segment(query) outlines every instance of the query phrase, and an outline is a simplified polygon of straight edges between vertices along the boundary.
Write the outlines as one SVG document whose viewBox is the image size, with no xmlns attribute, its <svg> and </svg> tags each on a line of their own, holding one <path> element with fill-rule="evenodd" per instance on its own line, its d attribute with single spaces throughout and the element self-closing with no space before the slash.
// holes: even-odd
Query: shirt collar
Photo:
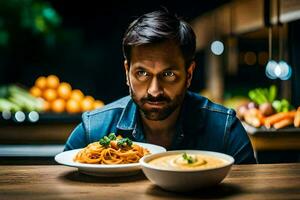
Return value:
<svg viewBox="0 0 300 200">
<path fill-rule="evenodd" d="M 117 124 L 117 128 L 123 130 L 133 130 L 136 126 L 136 115 L 138 110 L 136 104 L 132 101 L 134 100 L 130 99 L 125 107 Z"/>
<path fill-rule="evenodd" d="M 126 132 L 124 133 L 130 134 L 129 137 L 133 137 L 135 141 L 141 142 L 145 142 L 145 137 L 142 132 L 142 127 L 140 122 L 139 121 L 138 109 L 136 105 L 133 101 L 134 100 L 130 99 L 124 109 L 119 120 L 117 125 L 117 129 L 124 131 Z"/>
</svg>

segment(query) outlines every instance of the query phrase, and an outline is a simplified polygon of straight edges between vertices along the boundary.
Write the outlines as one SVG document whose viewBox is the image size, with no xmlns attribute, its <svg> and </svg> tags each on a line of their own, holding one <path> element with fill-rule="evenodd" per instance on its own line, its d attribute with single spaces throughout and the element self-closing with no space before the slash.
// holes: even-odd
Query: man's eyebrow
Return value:
<svg viewBox="0 0 300 200">
<path fill-rule="evenodd" d="M 150 67 L 145 66 L 142 64 L 138 64 L 134 66 L 134 69 L 137 70 L 147 70 L 148 68 L 152 68 Z M 170 66 L 169 66 L 162 70 L 163 71 L 174 70 L 178 70 L 181 68 L 176 65 L 172 65 Z"/>
<path fill-rule="evenodd" d="M 174 65 L 175 66 L 170 66 L 165 69 L 164 70 L 164 71 L 171 70 L 179 70 L 179 67 Z"/>
<path fill-rule="evenodd" d="M 135 67 L 134 66 L 134 70 L 146 70 L 147 68 L 143 66 L 139 65 Z"/>
<path fill-rule="evenodd" d="M 141 62 L 137 62 L 133 64 L 132 63 L 132 67 L 139 68 L 146 68 L 145 64 L 144 64 Z"/>
</svg>

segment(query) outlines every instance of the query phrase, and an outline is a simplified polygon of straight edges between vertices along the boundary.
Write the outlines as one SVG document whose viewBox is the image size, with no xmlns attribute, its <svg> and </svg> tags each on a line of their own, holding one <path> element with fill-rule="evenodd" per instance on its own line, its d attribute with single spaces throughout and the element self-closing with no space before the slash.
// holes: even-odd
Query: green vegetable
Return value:
<svg viewBox="0 0 300 200">
<path fill-rule="evenodd" d="M 119 140 L 118 141 L 117 145 L 120 146 L 125 146 L 127 144 L 129 146 L 133 145 L 132 144 L 132 141 L 128 138 L 123 138 Z"/>
<path fill-rule="evenodd" d="M 16 85 L 7 85 L 9 86 L 4 86 L 0 87 L 0 97 L 1 99 L 0 112 L 5 111 L 9 111 L 16 112 L 21 110 L 30 112 L 31 111 L 42 111 L 43 107 L 43 100 L 34 97 L 26 90 Z"/>
<path fill-rule="evenodd" d="M 265 98 L 259 90 L 251 90 L 250 92 L 249 90 L 248 96 L 249 96 L 251 100 L 260 105 L 261 104 L 265 103 L 266 101 L 266 99 Z"/>
<path fill-rule="evenodd" d="M 262 102 L 258 104 L 261 104 L 267 102 L 268 100 L 266 91 L 263 90 L 265 89 L 257 88 L 259 89 L 255 89 L 256 94 L 256 98 L 260 98 L 258 99 Z"/>
<path fill-rule="evenodd" d="M 130 146 L 134 143 L 128 138 L 125 138 L 117 139 L 116 135 L 114 134 L 116 133 L 111 133 L 107 136 L 105 136 L 99 140 L 100 145 L 104 146 L 105 148 L 109 146 L 111 141 L 115 141 L 115 140 L 117 141 L 117 145 L 120 146 Z"/>
<path fill-rule="evenodd" d="M 22 109 L 21 108 L 19 105 L 18 105 L 6 99 L 2 98 L 0 98 L 0 111 L 9 111 L 16 112 Z"/>
<path fill-rule="evenodd" d="M 272 106 L 276 111 L 277 112 L 281 112 L 282 108 L 281 110 L 282 107 L 281 102 L 280 100 L 274 100 L 272 104 Z"/>
<path fill-rule="evenodd" d="M 99 140 L 100 145 L 105 146 L 103 147 L 108 147 L 110 145 L 110 141 L 112 141 L 106 136 L 103 137 L 103 138 Z"/>
<path fill-rule="evenodd" d="M 269 89 L 269 100 L 268 98 L 269 102 L 273 102 L 276 98 L 277 94 L 277 87 L 275 85 L 271 85 Z"/>
<path fill-rule="evenodd" d="M 41 111 L 43 107 L 43 104 L 40 99 L 34 97 L 24 89 L 18 86 L 14 85 L 10 85 L 8 88 L 8 92 L 9 92 L 11 98 L 13 98 L 15 103 L 18 103 L 23 104 L 23 108 L 27 111 L 33 111 L 33 110 L 37 111 Z"/>
<path fill-rule="evenodd" d="M 275 85 L 271 85 L 269 89 L 267 88 L 257 88 L 249 91 L 248 95 L 251 100 L 256 103 L 260 105 L 266 103 L 272 103 L 275 99 L 277 95 L 277 87 Z"/>
<path fill-rule="evenodd" d="M 109 139 L 112 140 L 116 140 L 116 136 L 115 133 L 110 133 L 108 136 Z"/>
<path fill-rule="evenodd" d="M 190 156 L 189 156 L 185 153 L 183 153 L 182 157 L 184 157 L 182 158 L 188 162 L 188 164 L 191 164 L 195 162 L 197 160 L 195 160 Z"/>
<path fill-rule="evenodd" d="M 267 88 L 257 88 L 249 91 L 248 95 L 251 100 L 256 103 L 260 106 L 266 103 L 271 103 L 273 108 L 277 111 L 275 112 L 287 112 L 292 109 L 292 107 L 290 103 L 285 99 L 279 100 L 275 100 L 277 95 L 277 88 L 275 85 L 271 85 L 269 89 Z"/>
<path fill-rule="evenodd" d="M 288 112 L 290 110 L 291 106 L 289 102 L 287 101 L 289 100 L 283 99 L 281 100 L 282 108 L 282 112 Z"/>
<path fill-rule="evenodd" d="M 287 112 L 292 109 L 292 107 L 288 101 L 289 100 L 283 99 L 281 100 L 277 100 L 273 101 L 272 105 L 273 107 L 274 109 L 275 107 L 276 112 Z"/>
</svg>

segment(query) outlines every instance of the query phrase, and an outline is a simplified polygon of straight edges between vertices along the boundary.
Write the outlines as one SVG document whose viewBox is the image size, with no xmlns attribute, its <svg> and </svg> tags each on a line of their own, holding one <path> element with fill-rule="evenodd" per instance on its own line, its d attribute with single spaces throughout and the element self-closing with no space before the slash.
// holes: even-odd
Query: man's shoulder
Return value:
<svg viewBox="0 0 300 200">
<path fill-rule="evenodd" d="M 234 116 L 236 114 L 234 110 L 229 108 L 224 107 L 224 106 L 217 103 L 213 102 L 207 98 L 197 93 L 188 91 L 190 92 L 187 93 L 188 98 L 187 98 L 188 103 L 187 103 L 190 108 L 193 108 L 193 110 L 199 110 L 207 112 L 213 112 L 221 114 L 230 115 Z"/>
</svg>

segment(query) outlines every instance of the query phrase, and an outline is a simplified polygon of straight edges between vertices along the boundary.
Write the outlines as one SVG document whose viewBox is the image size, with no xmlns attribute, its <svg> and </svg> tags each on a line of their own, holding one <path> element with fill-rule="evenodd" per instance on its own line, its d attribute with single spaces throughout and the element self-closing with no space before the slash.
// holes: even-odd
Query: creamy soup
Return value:
<svg viewBox="0 0 300 200">
<path fill-rule="evenodd" d="M 186 170 L 215 168 L 218 167 L 223 166 L 229 162 L 223 159 L 217 158 L 213 156 L 200 154 L 187 154 L 184 156 L 182 152 L 181 154 L 170 155 L 164 156 L 154 159 L 149 162 L 149 164 L 163 169 Z"/>
</svg>

